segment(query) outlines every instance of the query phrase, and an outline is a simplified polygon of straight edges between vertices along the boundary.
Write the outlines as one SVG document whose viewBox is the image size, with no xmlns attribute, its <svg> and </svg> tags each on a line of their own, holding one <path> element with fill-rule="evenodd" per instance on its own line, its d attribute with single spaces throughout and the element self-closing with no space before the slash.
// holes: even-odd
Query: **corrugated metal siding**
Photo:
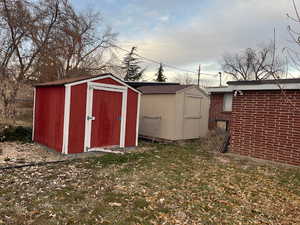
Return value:
<svg viewBox="0 0 300 225">
<path fill-rule="evenodd" d="M 41 87 L 37 87 L 36 90 L 35 118 L 34 141 L 35 141 L 48 147 L 54 149 L 59 152 L 63 151 L 62 150 L 63 135 L 64 113 L 64 107 L 65 87 L 49 87 L 45 88 Z"/>
</svg>

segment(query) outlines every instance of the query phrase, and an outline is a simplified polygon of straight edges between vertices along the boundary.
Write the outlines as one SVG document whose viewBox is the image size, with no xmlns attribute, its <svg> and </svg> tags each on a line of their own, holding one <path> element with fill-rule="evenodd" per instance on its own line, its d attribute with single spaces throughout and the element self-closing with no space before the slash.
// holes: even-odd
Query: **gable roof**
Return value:
<svg viewBox="0 0 300 225">
<path fill-rule="evenodd" d="M 104 73 L 106 74 L 102 74 L 93 76 L 83 76 L 68 78 L 60 80 L 53 81 L 44 83 L 40 83 L 33 86 L 37 87 L 41 87 L 58 86 L 64 86 L 69 85 L 71 86 L 87 82 L 92 81 L 99 79 L 110 78 L 120 83 L 138 93 L 142 93 L 137 89 L 132 87 L 127 84 L 121 79 L 115 76 L 110 73 Z"/>
<path fill-rule="evenodd" d="M 38 87 L 47 86 L 59 86 L 72 83 L 89 79 L 91 79 L 107 75 L 109 75 L 113 76 L 112 74 L 108 73 L 104 74 L 102 74 L 94 76 L 89 75 L 76 77 L 67 78 L 59 80 L 52 81 L 48 82 L 35 84 L 34 86 Z"/>
<path fill-rule="evenodd" d="M 165 86 L 159 85 L 161 86 L 144 86 L 137 88 L 144 94 L 176 94 L 177 92 L 186 88 L 194 86 L 195 85 L 163 85 Z"/>
</svg>

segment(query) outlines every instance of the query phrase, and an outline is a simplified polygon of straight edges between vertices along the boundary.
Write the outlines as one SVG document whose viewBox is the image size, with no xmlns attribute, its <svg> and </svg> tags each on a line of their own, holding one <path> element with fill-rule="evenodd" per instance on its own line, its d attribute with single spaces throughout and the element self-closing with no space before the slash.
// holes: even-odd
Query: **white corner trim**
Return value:
<svg viewBox="0 0 300 225">
<path fill-rule="evenodd" d="M 33 100 L 33 115 L 32 130 L 32 141 L 34 141 L 35 124 L 35 117 L 36 103 L 36 87 L 34 87 Z"/>
<path fill-rule="evenodd" d="M 87 88 L 86 105 L 85 125 L 85 131 L 84 148 L 84 152 L 88 152 L 88 148 L 90 148 L 91 138 L 91 128 L 92 124 L 90 123 L 93 121 L 87 120 L 88 116 L 92 116 L 92 112 L 93 96 L 93 89 L 90 83 L 88 83 Z"/>
<path fill-rule="evenodd" d="M 141 95 L 142 94 L 138 93 L 137 109 L 137 114 L 136 129 L 136 146 L 138 146 L 139 129 L 140 113 L 140 107 Z"/>
<path fill-rule="evenodd" d="M 121 122 L 120 139 L 120 147 L 124 148 L 125 147 L 126 135 L 126 129 L 127 113 L 127 96 L 128 91 L 127 89 L 123 91 L 122 96 L 122 107 L 121 118 Z"/>
<path fill-rule="evenodd" d="M 70 116 L 71 98 L 71 86 L 67 86 L 66 84 L 65 89 L 65 97 L 64 114 L 64 121 L 63 134 L 63 138 L 62 153 L 64 154 L 68 154 L 69 136 L 69 128 Z"/>
<path fill-rule="evenodd" d="M 122 90 L 122 91 L 127 89 L 127 87 L 126 86 L 122 86 L 109 84 L 99 83 L 93 82 L 89 82 L 89 84 L 92 88 L 96 89 L 97 88 L 107 88 L 111 89 Z"/>
<path fill-rule="evenodd" d="M 103 75 L 105 76 L 101 76 L 93 78 L 88 79 L 75 82 L 64 85 L 67 86 L 72 86 L 81 84 L 90 82 L 103 79 L 108 78 L 110 78 L 117 82 L 134 91 L 134 92 L 141 93 L 141 92 L 133 88 L 121 80 L 116 78 L 112 75 Z"/>
</svg>

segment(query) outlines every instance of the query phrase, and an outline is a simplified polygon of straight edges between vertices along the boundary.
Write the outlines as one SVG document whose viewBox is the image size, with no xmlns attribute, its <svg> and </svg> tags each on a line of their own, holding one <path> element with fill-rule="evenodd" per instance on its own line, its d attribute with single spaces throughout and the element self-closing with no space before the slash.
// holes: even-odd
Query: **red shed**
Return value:
<svg viewBox="0 0 300 225">
<path fill-rule="evenodd" d="M 138 124 L 139 112 L 140 92 L 129 86 L 121 80 L 111 74 L 104 74 L 96 76 L 89 76 L 72 78 L 35 85 L 34 104 L 33 133 L 33 141 L 39 143 L 64 154 L 71 154 L 91 151 L 104 150 L 104 147 L 130 147 L 137 146 L 138 142 Z"/>
</svg>

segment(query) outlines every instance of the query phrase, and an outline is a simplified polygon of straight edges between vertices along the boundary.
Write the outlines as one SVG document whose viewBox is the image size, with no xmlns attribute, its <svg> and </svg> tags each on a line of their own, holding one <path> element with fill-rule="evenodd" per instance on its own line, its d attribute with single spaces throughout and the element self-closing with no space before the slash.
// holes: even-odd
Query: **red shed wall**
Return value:
<svg viewBox="0 0 300 225">
<path fill-rule="evenodd" d="M 233 98 L 233 105 L 231 129 L 231 151 L 244 155 L 284 163 L 295 165 L 300 165 L 300 91 L 286 91 L 285 97 L 280 91 L 243 91 L 243 96 L 239 95 Z"/>
<path fill-rule="evenodd" d="M 230 127 L 231 117 L 232 112 L 224 112 L 223 109 L 224 93 L 211 93 L 210 98 L 209 120 L 209 129 L 215 129 L 217 126 L 217 120 L 221 120 L 228 121 L 228 127 Z"/>
<path fill-rule="evenodd" d="M 137 121 L 138 93 L 128 88 L 127 104 L 127 108 L 126 127 L 126 133 L 125 146 L 128 147 L 136 146 L 136 129 Z"/>
<path fill-rule="evenodd" d="M 65 87 L 36 87 L 35 110 L 35 120 L 34 137 L 34 141 L 60 152 L 62 151 L 63 137 L 64 115 L 64 109 Z"/>
<path fill-rule="evenodd" d="M 84 146 L 85 128 L 86 106 L 87 83 L 83 83 L 83 84 L 76 85 L 71 87 L 70 111 L 69 130 L 69 138 L 68 153 L 72 154 L 76 153 L 80 153 L 83 152 Z"/>
<path fill-rule="evenodd" d="M 72 86 L 71 91 L 70 121 L 69 130 L 69 153 L 79 153 L 83 152 L 84 147 L 85 127 L 86 105 L 87 83 Z M 126 137 L 125 146 L 135 146 L 135 138 L 136 128 L 135 126 L 137 121 L 136 117 L 137 111 L 137 93 L 128 88 L 127 116 L 126 127 Z M 109 84 L 123 86 L 123 85 L 116 81 L 110 78 L 106 78 L 93 81 L 93 82 Z"/>
</svg>

